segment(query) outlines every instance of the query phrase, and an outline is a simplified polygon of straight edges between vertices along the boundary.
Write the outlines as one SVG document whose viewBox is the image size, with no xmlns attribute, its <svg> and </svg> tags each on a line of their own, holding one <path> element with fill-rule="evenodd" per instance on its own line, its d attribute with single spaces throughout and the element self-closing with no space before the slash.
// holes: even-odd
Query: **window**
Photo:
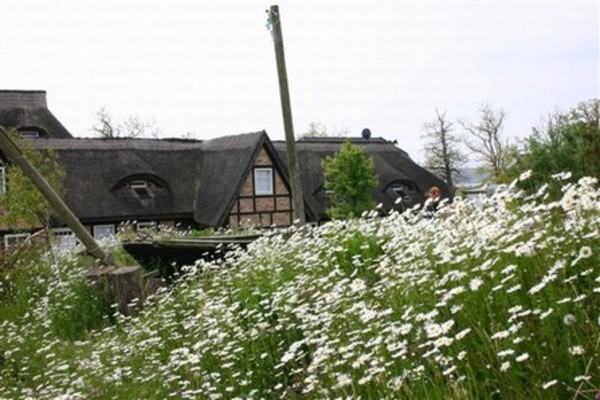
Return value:
<svg viewBox="0 0 600 400">
<path fill-rule="evenodd" d="M 418 190 L 412 182 L 402 181 L 397 181 L 391 183 L 386 190 L 389 195 L 393 198 L 397 199 L 402 202 L 403 206 L 410 206 L 415 205 L 419 196 Z"/>
<path fill-rule="evenodd" d="M 153 183 L 146 180 L 139 179 L 137 180 L 133 180 L 128 183 L 127 186 L 130 190 L 134 192 L 137 197 L 141 200 L 148 200 L 153 197 L 152 193 L 155 186 Z"/>
<path fill-rule="evenodd" d="M 408 192 L 412 191 L 412 189 L 406 185 L 401 183 L 397 183 L 390 185 L 389 190 L 398 197 L 406 197 Z"/>
<path fill-rule="evenodd" d="M 0 194 L 2 194 L 6 193 L 6 187 L 7 189 L 6 180 L 6 166 L 0 162 Z"/>
<path fill-rule="evenodd" d="M 255 168 L 254 173 L 255 195 L 271 195 L 274 193 L 273 188 L 273 172 L 272 168 Z"/>
<path fill-rule="evenodd" d="M 139 231 L 145 230 L 150 231 L 154 231 L 157 229 L 157 225 L 156 222 L 137 222 L 136 225 L 136 230 Z"/>
<path fill-rule="evenodd" d="M 36 130 L 28 129 L 24 129 L 19 131 L 20 135 L 22 138 L 31 139 L 35 139 L 40 137 L 40 132 Z"/>
<path fill-rule="evenodd" d="M 317 187 L 317 190 L 313 193 L 316 195 L 327 196 L 329 197 L 333 195 L 334 191 L 330 189 L 326 189 L 324 185 Z"/>
<path fill-rule="evenodd" d="M 147 181 L 139 180 L 134 180 L 136 181 L 132 181 L 129 183 L 129 187 L 134 190 L 145 189 L 146 189 L 150 186 L 149 185 Z"/>
<path fill-rule="evenodd" d="M 4 246 L 7 250 L 16 246 L 24 242 L 29 239 L 31 235 L 28 233 L 23 233 L 19 234 L 6 234 L 4 237 Z"/>
<path fill-rule="evenodd" d="M 93 228 L 93 235 L 95 239 L 99 240 L 113 236 L 115 233 L 115 226 L 111 224 L 108 224 L 104 225 L 95 225 Z"/>
<path fill-rule="evenodd" d="M 72 230 L 68 228 L 52 228 L 53 237 L 52 244 L 54 250 L 59 252 L 62 251 L 66 251 L 74 249 L 79 243 L 78 239 L 74 234 Z"/>
</svg>

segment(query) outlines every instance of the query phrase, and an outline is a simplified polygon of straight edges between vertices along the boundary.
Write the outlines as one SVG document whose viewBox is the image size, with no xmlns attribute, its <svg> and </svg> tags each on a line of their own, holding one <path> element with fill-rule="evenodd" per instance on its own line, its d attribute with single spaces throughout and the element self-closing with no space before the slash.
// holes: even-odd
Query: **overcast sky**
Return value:
<svg viewBox="0 0 600 400">
<path fill-rule="evenodd" d="M 454 0 L 426 1 L 368 0 L 288 1 L 270 2 L 249 0 L 213 1 L 185 0 L 1 0 L 3 60 L 0 66 L 0 89 L 46 89 L 50 109 L 74 136 L 90 136 L 95 114 L 102 106 L 118 119 L 133 115 L 154 120 L 169 138 L 191 133 L 201 139 L 265 129 L 272 139 L 284 139 L 273 43 L 266 27 L 266 10 L 272 3 L 280 6 L 295 130 L 299 134 L 316 120 L 335 132 L 344 129 L 357 136 L 367 126 L 374 135 L 394 140 L 415 159 L 422 160 L 422 124 L 434 117 L 435 109 L 446 110 L 451 118 L 474 119 L 482 102 L 507 111 L 506 135 L 521 138 L 548 113 L 571 108 L 579 102 L 599 96 L 600 55 L 599 0 Z"/>
</svg>

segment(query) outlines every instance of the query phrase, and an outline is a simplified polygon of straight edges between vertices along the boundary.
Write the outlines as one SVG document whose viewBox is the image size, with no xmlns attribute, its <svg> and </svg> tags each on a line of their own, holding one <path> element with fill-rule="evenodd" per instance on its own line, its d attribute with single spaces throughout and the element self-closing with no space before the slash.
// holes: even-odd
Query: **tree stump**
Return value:
<svg viewBox="0 0 600 400">
<path fill-rule="evenodd" d="M 135 310 L 140 306 L 144 299 L 144 292 L 142 282 L 141 267 L 137 266 L 123 267 L 111 267 L 92 268 L 86 272 L 86 278 L 96 285 L 101 292 L 104 299 L 110 304 L 116 304 L 117 311 L 126 316 L 132 315 Z"/>
<path fill-rule="evenodd" d="M 124 315 L 131 315 L 141 304 L 144 300 L 144 294 L 142 282 L 141 271 L 141 266 L 119 267 L 110 273 L 112 295 L 120 313 Z"/>
</svg>

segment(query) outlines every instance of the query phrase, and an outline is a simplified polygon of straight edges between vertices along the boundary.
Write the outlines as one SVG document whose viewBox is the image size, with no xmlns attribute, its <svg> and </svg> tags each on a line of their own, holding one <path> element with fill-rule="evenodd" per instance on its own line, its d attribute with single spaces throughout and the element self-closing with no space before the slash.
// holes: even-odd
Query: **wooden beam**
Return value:
<svg viewBox="0 0 600 400">
<path fill-rule="evenodd" d="M 279 81 L 280 93 L 286 141 L 286 146 L 288 162 L 288 167 L 293 203 L 294 220 L 302 224 L 306 223 L 304 205 L 304 200 L 300 181 L 299 168 L 297 156 L 293 126 L 288 83 L 285 61 L 284 49 L 281 25 L 279 9 L 277 5 L 272 5 L 268 11 L 269 17 L 269 21 L 274 43 Z"/>
<path fill-rule="evenodd" d="M 105 265 L 112 265 L 112 257 L 99 246 L 97 242 L 63 201 L 34 166 L 26 159 L 22 152 L 2 127 L 0 127 L 0 148 L 9 159 L 18 167 L 22 170 L 26 177 L 28 177 L 34 185 L 42 194 L 50 204 L 52 208 L 60 219 L 68 225 L 68 226 L 85 246 L 88 252 L 98 259 Z"/>
</svg>

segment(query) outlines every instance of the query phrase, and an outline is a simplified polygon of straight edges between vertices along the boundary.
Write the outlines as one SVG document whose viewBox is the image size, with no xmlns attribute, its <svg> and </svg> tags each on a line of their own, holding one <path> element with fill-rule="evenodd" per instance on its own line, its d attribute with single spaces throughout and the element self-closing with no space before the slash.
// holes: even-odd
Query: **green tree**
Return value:
<svg viewBox="0 0 600 400">
<path fill-rule="evenodd" d="M 0 198 L 0 206 L 5 212 L 0 217 L 0 222 L 15 230 L 29 230 L 33 228 L 44 228 L 48 231 L 50 215 L 52 211 L 50 205 L 39 191 L 24 174 L 21 169 L 13 165 L 9 165 L 7 169 L 7 190 Z M 64 169 L 60 163 L 56 152 L 52 150 L 40 151 L 34 149 L 27 140 L 21 138 L 17 131 L 13 130 L 8 133 L 24 155 L 42 175 L 59 195 L 63 192 L 63 184 L 65 176 Z"/>
<path fill-rule="evenodd" d="M 600 177 L 600 99 L 593 99 L 579 104 L 567 112 L 558 112 L 548 117 L 540 127 L 533 128 L 532 134 L 524 140 L 524 148 L 519 157 L 516 164 L 509 170 L 508 178 L 513 179 L 526 170 L 531 170 L 533 174 L 527 183 L 532 187 L 536 187 L 543 182 L 551 181 L 550 176 L 562 172 L 572 172 L 574 180 L 586 176 Z"/>
<path fill-rule="evenodd" d="M 332 206 L 326 210 L 330 218 L 338 219 L 358 217 L 365 211 L 373 209 L 375 205 L 370 192 L 379 185 L 373 158 L 365 154 L 362 147 L 353 144 L 347 139 L 335 155 L 325 158 L 322 163 L 325 181 L 324 188 L 332 192 Z"/>
<path fill-rule="evenodd" d="M 425 166 L 434 173 L 446 181 L 448 185 L 450 192 L 454 192 L 454 177 L 459 173 L 459 169 L 467 160 L 467 158 L 460 148 L 460 139 L 453 134 L 454 126 L 446 117 L 446 112 L 441 113 L 436 109 L 436 118 L 423 125 L 424 135 L 422 136 L 425 140 L 424 148 L 425 152 Z"/>
</svg>

